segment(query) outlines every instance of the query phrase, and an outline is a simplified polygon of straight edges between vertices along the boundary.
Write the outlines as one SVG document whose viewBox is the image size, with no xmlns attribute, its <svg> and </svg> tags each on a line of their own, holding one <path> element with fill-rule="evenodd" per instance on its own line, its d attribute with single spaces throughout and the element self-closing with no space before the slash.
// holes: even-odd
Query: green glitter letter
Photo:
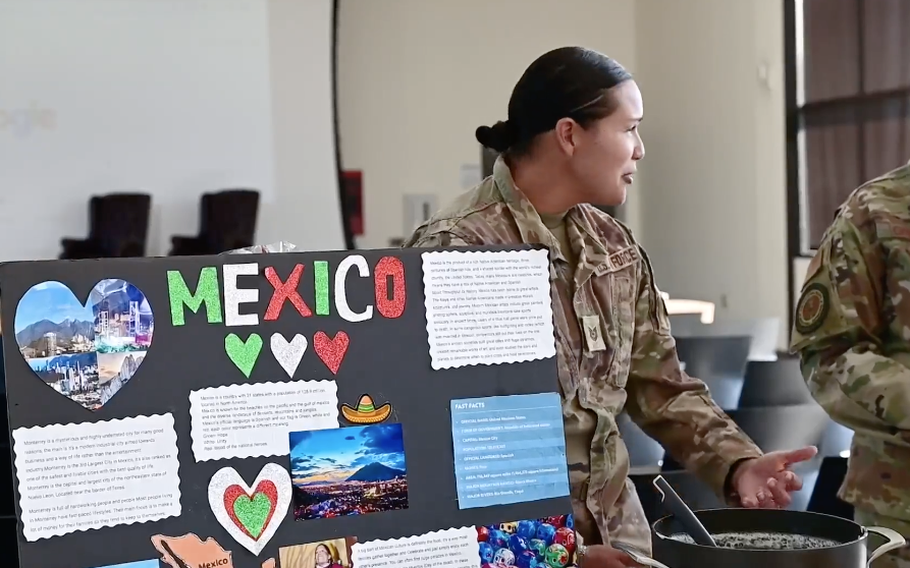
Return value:
<svg viewBox="0 0 910 568">
<path fill-rule="evenodd" d="M 328 261 L 314 261 L 314 268 L 316 305 L 316 315 L 330 315 L 329 298 L 329 282 Z"/>
<path fill-rule="evenodd" d="M 184 279 L 180 272 L 172 270 L 167 271 L 168 288 L 172 321 L 173 326 L 181 326 L 185 324 L 184 306 L 189 308 L 194 313 L 198 313 L 201 306 L 205 305 L 208 324 L 222 323 L 222 309 L 220 299 L 217 271 L 215 267 L 205 267 L 201 269 L 195 294 L 190 292 Z"/>
</svg>

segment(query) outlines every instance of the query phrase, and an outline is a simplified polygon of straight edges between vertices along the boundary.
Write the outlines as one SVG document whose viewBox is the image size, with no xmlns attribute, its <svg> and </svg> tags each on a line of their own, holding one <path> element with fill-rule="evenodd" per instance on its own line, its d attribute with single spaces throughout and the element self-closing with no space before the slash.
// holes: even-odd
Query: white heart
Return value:
<svg viewBox="0 0 910 568">
<path fill-rule="evenodd" d="M 274 356 L 291 379 L 297 369 L 308 346 L 308 342 L 306 337 L 297 333 L 289 343 L 281 333 L 275 333 L 271 336 L 270 345 Z"/>
<path fill-rule="evenodd" d="M 248 486 L 236 470 L 230 467 L 225 467 L 217 471 L 211 478 L 208 488 L 208 497 L 210 506 L 217 520 L 236 541 L 257 556 L 268 543 L 286 517 L 292 496 L 292 486 L 290 476 L 286 469 L 275 463 L 268 463 L 263 467 L 252 486 Z M 275 510 L 258 539 L 253 539 L 233 522 L 224 502 L 225 491 L 232 485 L 239 485 L 250 498 L 259 483 L 266 480 L 271 481 L 277 489 L 277 504 Z"/>
</svg>

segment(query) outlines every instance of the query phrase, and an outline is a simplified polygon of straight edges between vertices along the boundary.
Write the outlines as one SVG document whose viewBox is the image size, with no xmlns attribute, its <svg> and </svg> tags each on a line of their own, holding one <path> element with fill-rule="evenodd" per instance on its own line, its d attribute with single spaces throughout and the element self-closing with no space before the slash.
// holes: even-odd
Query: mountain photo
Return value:
<svg viewBox="0 0 910 568">
<path fill-rule="evenodd" d="M 368 482 L 389 481 L 406 477 L 406 472 L 401 470 L 395 469 L 382 464 L 374 462 L 357 470 L 358 471 L 346 479 L 349 481 L 357 481 Z"/>
<path fill-rule="evenodd" d="M 16 337 L 17 343 L 21 346 L 29 346 L 43 339 L 49 333 L 54 333 L 58 341 L 67 341 L 72 342 L 73 338 L 79 336 L 91 339 L 94 334 L 94 321 L 81 321 L 66 319 L 58 323 L 43 319 L 27 326 L 20 331 L 16 331 Z"/>
<path fill-rule="evenodd" d="M 289 437 L 295 520 L 367 514 L 374 512 L 406 509 L 408 505 L 408 487 L 404 443 L 401 424 L 382 424 L 290 433 Z"/>
</svg>

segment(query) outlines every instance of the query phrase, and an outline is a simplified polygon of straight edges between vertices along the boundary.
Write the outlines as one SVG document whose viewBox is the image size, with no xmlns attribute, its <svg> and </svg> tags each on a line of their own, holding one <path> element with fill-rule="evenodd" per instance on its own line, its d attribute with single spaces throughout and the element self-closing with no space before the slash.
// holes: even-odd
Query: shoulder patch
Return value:
<svg viewBox="0 0 910 568">
<path fill-rule="evenodd" d="M 828 288 L 822 284 L 817 282 L 809 285 L 804 289 L 797 305 L 795 317 L 795 328 L 801 335 L 809 335 L 821 327 L 830 312 L 830 294 Z"/>
</svg>

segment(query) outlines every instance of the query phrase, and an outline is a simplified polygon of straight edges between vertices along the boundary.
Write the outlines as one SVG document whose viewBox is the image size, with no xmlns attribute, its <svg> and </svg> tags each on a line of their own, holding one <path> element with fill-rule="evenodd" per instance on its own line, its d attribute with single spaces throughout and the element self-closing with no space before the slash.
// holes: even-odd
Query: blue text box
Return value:
<svg viewBox="0 0 910 568">
<path fill-rule="evenodd" d="M 516 503 L 569 496 L 569 485 L 561 402 L 560 396 L 556 393 L 531 394 L 452 400 L 451 406 L 456 482 L 459 508 L 464 509 Z"/>
</svg>

